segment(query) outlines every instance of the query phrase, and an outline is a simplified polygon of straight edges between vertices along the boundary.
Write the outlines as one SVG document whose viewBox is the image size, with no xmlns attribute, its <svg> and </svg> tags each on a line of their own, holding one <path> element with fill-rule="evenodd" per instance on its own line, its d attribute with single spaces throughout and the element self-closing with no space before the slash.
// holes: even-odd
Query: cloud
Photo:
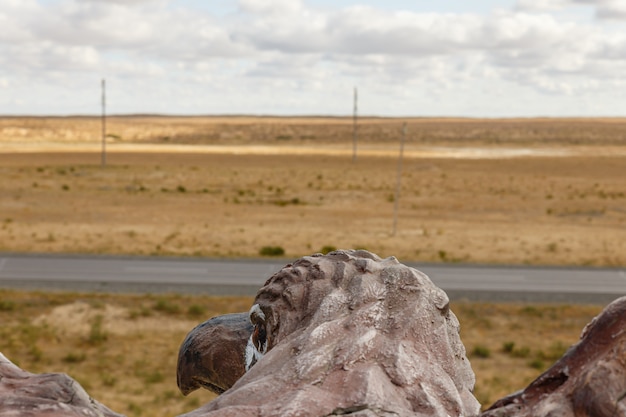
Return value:
<svg viewBox="0 0 626 417">
<path fill-rule="evenodd" d="M 264 98 L 249 99 L 250 92 L 272 96 L 294 94 L 290 102 L 300 99 L 307 110 L 322 101 L 322 92 L 348 91 L 357 84 L 382 97 L 387 93 L 402 101 L 418 90 L 429 98 L 454 97 L 460 92 L 500 90 L 514 86 L 541 94 L 568 95 L 602 91 L 608 83 L 625 83 L 626 75 L 626 35 L 605 20 L 622 18 L 626 12 L 620 2 L 608 0 L 519 0 L 513 10 L 498 10 L 488 14 L 396 11 L 367 6 L 318 9 L 301 0 L 238 0 L 228 14 L 212 14 L 208 8 L 193 8 L 193 4 L 161 0 L 106 1 L 102 0 L 64 0 L 42 3 L 32 0 L 0 0 L 0 79 L 11 79 L 10 88 L 18 88 L 20 79 L 48 80 L 53 79 L 61 85 L 78 82 L 87 83 L 106 76 L 126 85 L 129 91 L 156 79 L 168 96 L 180 94 L 179 102 L 191 103 L 198 92 L 223 98 L 214 103 L 260 103 Z M 598 19 L 577 20 L 553 11 L 576 6 L 592 6 Z M 277 108 L 292 110 L 295 105 L 276 104 Z M 139 100 L 139 92 L 127 100 Z"/>
<path fill-rule="evenodd" d="M 600 19 L 611 20 L 626 20 L 626 3 L 622 0 L 518 0 L 516 4 L 516 8 L 521 11 L 542 12 L 559 10 L 579 6 L 590 6 L 595 12 L 595 17 Z"/>
</svg>

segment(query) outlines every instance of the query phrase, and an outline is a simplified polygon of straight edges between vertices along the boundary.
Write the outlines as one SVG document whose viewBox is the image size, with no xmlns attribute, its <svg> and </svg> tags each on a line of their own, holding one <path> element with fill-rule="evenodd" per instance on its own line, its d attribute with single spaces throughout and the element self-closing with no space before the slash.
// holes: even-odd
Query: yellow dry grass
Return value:
<svg viewBox="0 0 626 417">
<path fill-rule="evenodd" d="M 0 153 L 0 251 L 239 257 L 257 256 L 264 246 L 282 246 L 289 259 L 319 251 L 326 246 L 341 248 L 365 248 L 384 256 L 393 255 L 404 261 L 425 261 L 613 266 L 626 264 L 626 210 L 625 156 L 528 157 L 492 159 L 408 158 L 404 161 L 396 235 L 392 234 L 397 165 L 395 157 L 361 156 L 352 164 L 350 156 L 272 154 L 186 153 L 111 153 L 106 168 L 101 168 L 98 153 Z"/>
</svg>

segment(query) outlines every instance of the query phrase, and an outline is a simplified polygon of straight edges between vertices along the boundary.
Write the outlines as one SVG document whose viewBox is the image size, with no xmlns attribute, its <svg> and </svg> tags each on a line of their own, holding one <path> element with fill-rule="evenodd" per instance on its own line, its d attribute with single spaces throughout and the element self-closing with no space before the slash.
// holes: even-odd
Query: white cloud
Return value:
<svg viewBox="0 0 626 417">
<path fill-rule="evenodd" d="M 626 2 L 623 0 L 518 0 L 516 6 L 518 10 L 537 12 L 554 11 L 579 6 L 587 6 L 592 8 L 595 12 L 595 16 L 600 19 L 613 19 L 617 20 L 626 19 Z"/>
<path fill-rule="evenodd" d="M 456 108 L 462 103 L 461 94 L 498 94 L 521 89 L 531 97 L 606 94 L 608 86 L 626 82 L 626 35 L 606 21 L 608 11 L 615 20 L 623 11 L 622 3 L 609 0 L 519 0 L 513 10 L 498 10 L 488 14 L 396 11 L 356 5 L 347 8 L 317 9 L 300 0 L 239 0 L 231 13 L 217 15 L 179 2 L 160 0 L 109 1 L 99 0 L 61 0 L 44 5 L 32 0 L 0 0 L 0 78 L 13 80 L 3 90 L 32 90 L 33 81 L 53 80 L 61 88 L 78 83 L 85 86 L 106 76 L 112 83 L 134 92 L 116 103 L 129 111 L 151 111 L 141 106 L 153 106 L 157 93 L 171 98 L 169 110 L 186 109 L 195 102 L 198 108 L 237 112 L 253 109 L 322 113 L 348 108 L 344 103 L 328 104 L 356 84 L 376 98 L 372 112 L 390 111 L 394 106 L 384 104 L 382 99 L 397 100 L 405 109 L 427 97 L 442 110 L 460 113 L 497 107 L 470 105 Z M 592 7 L 599 19 L 572 19 L 557 11 L 578 5 Z M 0 104 L 0 113 L 9 109 Z"/>
</svg>

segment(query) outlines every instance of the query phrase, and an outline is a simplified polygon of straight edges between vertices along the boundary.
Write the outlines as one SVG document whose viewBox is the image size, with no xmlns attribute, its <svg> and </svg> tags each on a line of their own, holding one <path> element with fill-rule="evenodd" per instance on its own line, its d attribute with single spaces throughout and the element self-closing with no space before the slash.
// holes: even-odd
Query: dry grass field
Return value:
<svg viewBox="0 0 626 417">
<path fill-rule="evenodd" d="M 411 119 L 406 143 L 396 233 L 392 234 L 401 120 L 367 119 L 359 124 L 359 149 L 353 163 L 350 119 L 202 118 L 114 118 L 107 123 L 110 134 L 106 167 L 100 167 L 97 118 L 0 119 L 0 250 L 9 251 L 241 257 L 257 256 L 265 246 L 281 246 L 289 259 L 330 247 L 364 247 L 383 256 L 396 255 L 400 260 L 613 266 L 626 264 L 626 125 L 623 120 L 575 121 L 560 120 L 500 121 Z"/>
<path fill-rule="evenodd" d="M 101 167 L 100 146 L 101 125 L 98 118 L 0 118 L 0 251 L 185 256 L 255 257 L 269 249 L 283 248 L 286 260 L 332 248 L 365 248 L 384 256 L 394 255 L 402 261 L 626 266 L 626 119 L 364 119 L 359 122 L 357 159 L 352 160 L 352 122 L 350 118 L 148 117 L 110 117 L 107 122 L 107 165 Z M 0 350 L 28 370 L 39 372 L 63 371 L 78 379 L 94 397 L 128 416 L 170 416 L 198 406 L 212 397 L 206 392 L 182 398 L 175 386 L 175 362 L 179 343 L 194 325 L 213 315 L 247 310 L 252 299 L 176 296 L 46 293 L 0 290 Z M 529 305 L 455 302 L 451 307 L 461 320 L 463 339 L 477 376 L 477 397 L 485 406 L 503 395 L 525 386 L 577 339 L 583 327 L 603 306 Z M 404 121 L 409 125 L 403 162 L 396 234 L 393 225 L 400 132 Z"/>
<path fill-rule="evenodd" d="M 247 311 L 253 298 L 167 295 L 133 295 L 50 293 L 0 290 L 0 351 L 24 368 L 34 372 L 65 372 L 79 381 L 92 396 L 116 411 L 132 416 L 168 417 L 196 408 L 212 399 L 213 395 L 206 391 L 197 391 L 184 398 L 177 389 L 175 371 L 178 348 L 188 331 L 205 318 L 225 313 Z M 566 348 L 576 342 L 584 325 L 601 310 L 601 306 L 530 305 L 456 302 L 450 306 L 461 322 L 461 335 L 477 378 L 475 395 L 485 407 L 499 398 L 525 386 L 565 352 Z"/>
</svg>

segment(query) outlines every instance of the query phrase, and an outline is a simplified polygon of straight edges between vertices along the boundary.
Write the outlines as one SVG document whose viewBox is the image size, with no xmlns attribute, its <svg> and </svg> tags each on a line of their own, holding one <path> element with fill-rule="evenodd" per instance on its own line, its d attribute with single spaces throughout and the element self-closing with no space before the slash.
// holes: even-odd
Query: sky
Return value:
<svg viewBox="0 0 626 417">
<path fill-rule="evenodd" d="M 106 80 L 106 114 L 158 113 L 163 114 L 352 115 L 354 91 L 358 89 L 358 114 L 385 116 L 503 117 L 626 116 L 626 0 L 387 0 L 383 1 L 325 0 L 0 0 L 0 115 L 93 115 L 101 113 L 101 83 Z"/>
</svg>

